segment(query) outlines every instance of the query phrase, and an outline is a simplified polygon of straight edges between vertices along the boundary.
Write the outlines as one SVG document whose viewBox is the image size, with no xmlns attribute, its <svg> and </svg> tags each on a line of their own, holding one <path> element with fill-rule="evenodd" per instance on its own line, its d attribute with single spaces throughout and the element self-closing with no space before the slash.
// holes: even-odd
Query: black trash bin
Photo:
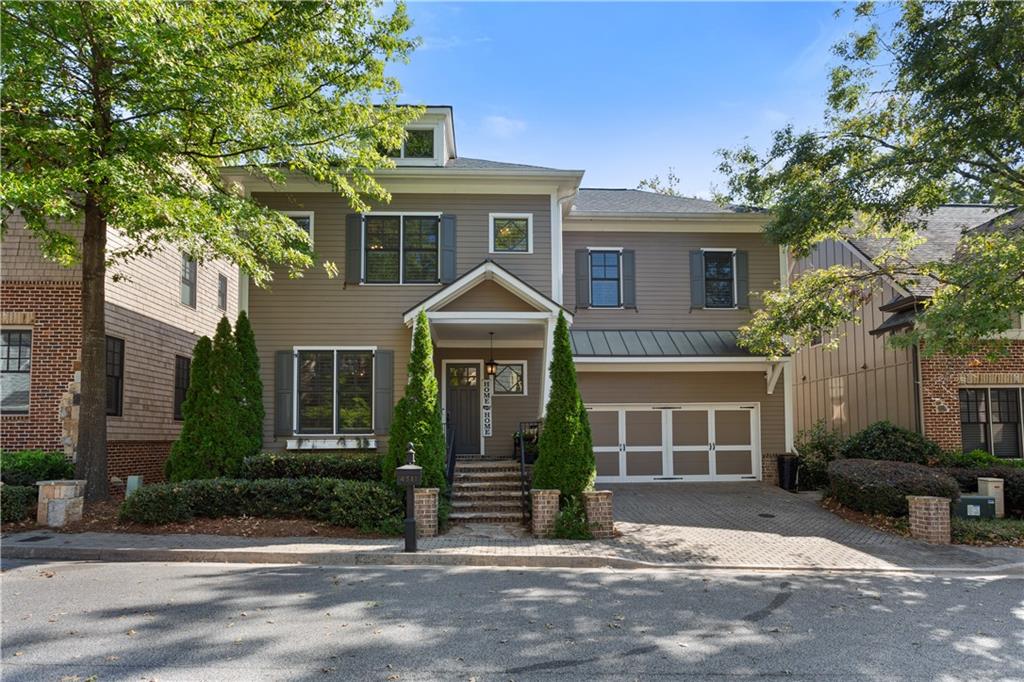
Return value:
<svg viewBox="0 0 1024 682">
<path fill-rule="evenodd" d="M 795 491 L 797 486 L 797 479 L 798 459 L 796 455 L 790 454 L 782 454 L 777 457 L 778 468 L 779 486 L 788 491 Z"/>
</svg>

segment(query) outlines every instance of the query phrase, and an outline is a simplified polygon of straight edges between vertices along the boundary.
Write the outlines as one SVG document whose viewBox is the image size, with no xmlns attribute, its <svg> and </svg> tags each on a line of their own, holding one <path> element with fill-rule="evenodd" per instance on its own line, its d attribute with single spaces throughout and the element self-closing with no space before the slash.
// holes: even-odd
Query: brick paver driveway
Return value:
<svg viewBox="0 0 1024 682">
<path fill-rule="evenodd" d="M 657 483 L 601 486 L 613 490 L 616 527 L 623 535 L 610 543 L 619 551 L 646 561 L 731 566 L 768 566 L 798 568 L 917 568 L 933 566 L 980 567 L 1024 561 L 1024 551 L 1011 549 L 975 549 L 931 546 L 846 521 L 819 507 L 817 494 L 793 494 L 762 483 Z"/>
</svg>

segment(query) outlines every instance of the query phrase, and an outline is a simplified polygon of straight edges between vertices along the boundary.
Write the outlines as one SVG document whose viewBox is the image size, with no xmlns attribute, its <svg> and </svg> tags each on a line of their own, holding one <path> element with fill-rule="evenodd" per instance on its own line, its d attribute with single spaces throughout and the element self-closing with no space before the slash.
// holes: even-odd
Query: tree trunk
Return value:
<svg viewBox="0 0 1024 682">
<path fill-rule="evenodd" d="M 82 329 L 80 406 L 77 456 L 75 472 L 77 478 L 86 480 L 86 499 L 90 501 L 104 500 L 109 497 L 109 488 L 106 443 L 107 439 L 106 408 L 105 263 L 107 231 L 106 219 L 93 196 L 86 198 L 84 234 L 82 244 Z"/>
</svg>

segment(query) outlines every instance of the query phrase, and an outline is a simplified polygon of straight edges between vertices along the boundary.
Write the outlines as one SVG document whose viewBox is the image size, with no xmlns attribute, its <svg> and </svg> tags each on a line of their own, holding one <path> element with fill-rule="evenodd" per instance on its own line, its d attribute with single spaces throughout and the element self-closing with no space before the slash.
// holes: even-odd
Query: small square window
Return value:
<svg viewBox="0 0 1024 682">
<path fill-rule="evenodd" d="M 416 158 L 420 159 L 425 158 L 429 159 L 434 157 L 434 129 L 413 129 L 407 131 L 407 137 L 404 146 L 404 158 Z"/>
<path fill-rule="evenodd" d="M 494 378 L 494 391 L 495 395 L 525 395 L 526 391 L 525 384 L 525 364 L 521 363 L 499 363 Z"/>
<path fill-rule="evenodd" d="M 314 214 L 310 211 L 297 211 L 293 212 L 285 212 L 284 214 L 293 220 L 299 228 L 303 230 L 308 236 L 311 244 L 313 242 L 314 232 Z"/>
<path fill-rule="evenodd" d="M 227 311 L 228 289 L 228 281 L 226 276 L 222 274 L 218 274 L 218 306 L 221 311 Z"/>
<path fill-rule="evenodd" d="M 532 253 L 532 215 L 513 215 L 491 214 L 491 253 Z"/>
</svg>

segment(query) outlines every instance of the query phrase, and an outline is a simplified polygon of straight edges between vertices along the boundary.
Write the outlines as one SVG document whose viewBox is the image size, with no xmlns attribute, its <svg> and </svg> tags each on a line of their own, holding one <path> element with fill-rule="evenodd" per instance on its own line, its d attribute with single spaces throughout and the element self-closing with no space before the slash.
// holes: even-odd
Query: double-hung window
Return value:
<svg viewBox="0 0 1024 682">
<path fill-rule="evenodd" d="M 178 421 L 183 419 L 182 407 L 187 395 L 187 392 L 190 381 L 190 370 L 191 358 L 183 356 L 175 356 L 174 394 L 173 401 L 173 418 Z"/>
<path fill-rule="evenodd" d="M 348 349 L 324 348 L 320 349 L 297 349 L 296 354 L 296 433 L 335 435 L 363 433 L 373 433 L 373 368 L 374 352 L 370 349 Z"/>
<path fill-rule="evenodd" d="M 218 274 L 218 308 L 222 311 L 227 311 L 228 287 L 228 281 L 226 276 L 222 274 Z"/>
<path fill-rule="evenodd" d="M 704 308 L 733 308 L 737 307 L 736 294 L 736 281 L 735 250 L 708 250 L 703 251 L 705 302 Z"/>
<path fill-rule="evenodd" d="M 1024 398 L 1024 388 L 1020 387 L 960 389 L 959 393 L 962 451 L 983 450 L 1000 457 L 1015 458 L 1022 457 L 1024 429 L 1022 402 Z"/>
<path fill-rule="evenodd" d="M 368 215 L 364 217 L 364 282 L 372 284 L 390 283 L 394 284 L 439 283 L 439 215 Z"/>
<path fill-rule="evenodd" d="M 197 262 L 187 254 L 182 254 L 181 262 L 180 285 L 180 302 L 195 309 L 196 305 L 197 279 Z"/>
<path fill-rule="evenodd" d="M 308 236 L 311 244 L 313 242 L 314 234 L 314 213 L 311 211 L 283 211 L 284 215 L 292 219 L 300 229 L 302 229 Z"/>
<path fill-rule="evenodd" d="M 621 267 L 621 250 L 590 250 L 590 303 L 592 307 L 619 308 L 622 304 Z"/>
<path fill-rule="evenodd" d="M 123 385 L 124 363 L 124 340 L 114 337 L 106 336 L 106 416 L 121 416 L 123 411 Z"/>
<path fill-rule="evenodd" d="M 32 335 L 32 331 L 28 329 L 10 329 L 0 332 L 0 414 L 9 415 L 19 415 L 28 414 L 29 406 Z"/>
</svg>

